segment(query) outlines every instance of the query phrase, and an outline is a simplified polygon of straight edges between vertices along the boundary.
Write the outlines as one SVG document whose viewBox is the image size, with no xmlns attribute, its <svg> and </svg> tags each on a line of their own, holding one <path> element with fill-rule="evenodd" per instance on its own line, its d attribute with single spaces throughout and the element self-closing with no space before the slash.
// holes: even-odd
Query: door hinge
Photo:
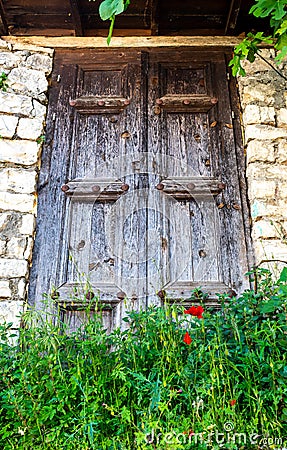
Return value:
<svg viewBox="0 0 287 450">
<path fill-rule="evenodd" d="M 227 77 L 228 82 L 230 79 L 230 73 L 228 71 L 226 75 Z"/>
<path fill-rule="evenodd" d="M 58 84 L 61 80 L 61 76 L 62 75 L 58 74 L 57 78 L 57 82 Z"/>
<path fill-rule="evenodd" d="M 56 119 L 56 113 L 53 113 L 52 120 L 55 121 Z"/>
<path fill-rule="evenodd" d="M 231 112 L 232 119 L 234 119 L 235 118 L 235 114 L 233 110 Z"/>
</svg>

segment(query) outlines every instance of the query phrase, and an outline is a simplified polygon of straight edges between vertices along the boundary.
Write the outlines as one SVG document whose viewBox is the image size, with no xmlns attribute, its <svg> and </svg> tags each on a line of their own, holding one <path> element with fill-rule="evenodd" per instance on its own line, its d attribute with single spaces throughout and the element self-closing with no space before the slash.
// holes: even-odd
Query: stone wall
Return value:
<svg viewBox="0 0 287 450">
<path fill-rule="evenodd" d="M 48 77 L 52 69 L 52 50 L 46 49 L 20 50 L 0 40 L 0 74 L 4 72 L 8 77 L 6 91 L 0 89 L 0 259 L 0 322 L 4 319 L 9 322 L 13 322 L 13 327 L 17 328 L 19 324 L 19 314 L 23 309 L 25 304 L 27 283 L 31 258 L 35 228 L 36 204 L 36 186 L 45 121 L 47 102 Z"/>
<path fill-rule="evenodd" d="M 252 235 L 256 258 L 258 263 L 266 259 L 279 259 L 287 261 L 287 213 L 286 209 L 287 185 L 287 82 L 279 75 L 265 62 L 258 57 L 253 64 L 245 63 L 246 76 L 238 79 L 241 105 L 243 113 L 242 119 L 244 128 L 247 168 L 248 189 L 252 222 Z M 274 64 L 274 51 L 265 49 L 261 52 L 263 57 Z M 280 67 L 281 72 L 287 76 L 287 71 L 284 67 Z"/>
</svg>

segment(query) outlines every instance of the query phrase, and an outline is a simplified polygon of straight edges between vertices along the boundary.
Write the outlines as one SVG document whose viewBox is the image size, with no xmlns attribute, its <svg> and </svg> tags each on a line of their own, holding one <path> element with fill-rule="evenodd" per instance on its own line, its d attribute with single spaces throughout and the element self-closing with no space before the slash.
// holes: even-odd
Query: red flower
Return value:
<svg viewBox="0 0 287 450">
<path fill-rule="evenodd" d="M 236 404 L 236 401 L 237 400 L 233 399 L 229 401 L 230 405 L 233 406 Z"/>
<path fill-rule="evenodd" d="M 190 431 L 184 431 L 183 433 L 184 435 L 188 434 L 189 436 L 190 437 L 196 434 L 194 432 L 193 430 L 188 430 Z"/>
<path fill-rule="evenodd" d="M 184 311 L 185 314 L 189 314 L 198 318 L 198 319 L 202 319 L 203 318 L 202 314 L 204 311 L 203 307 L 201 306 L 191 306 L 190 308 Z"/>
<path fill-rule="evenodd" d="M 190 345 L 192 341 L 192 339 L 187 331 L 184 336 L 183 341 L 188 345 Z"/>
</svg>

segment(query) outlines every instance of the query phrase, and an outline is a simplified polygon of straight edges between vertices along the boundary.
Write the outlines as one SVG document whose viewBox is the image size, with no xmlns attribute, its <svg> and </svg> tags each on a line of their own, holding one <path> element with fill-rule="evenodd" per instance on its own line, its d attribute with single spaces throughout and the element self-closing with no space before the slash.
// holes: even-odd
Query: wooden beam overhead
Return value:
<svg viewBox="0 0 287 450">
<path fill-rule="evenodd" d="M 5 14 L 3 3 L 3 2 L 4 1 L 0 0 L 0 35 L 7 35 L 8 33 L 8 27 L 6 19 Z"/>
<path fill-rule="evenodd" d="M 231 2 L 226 22 L 224 34 L 226 35 L 231 33 L 235 30 L 240 9 L 242 0 L 231 0 Z"/>
<path fill-rule="evenodd" d="M 151 0 L 151 8 L 150 12 L 151 16 L 150 19 L 150 23 L 151 35 L 154 36 L 159 34 L 159 0 Z"/>
<path fill-rule="evenodd" d="M 71 13 L 75 31 L 75 36 L 83 36 L 83 29 L 78 0 L 70 0 Z"/>
</svg>

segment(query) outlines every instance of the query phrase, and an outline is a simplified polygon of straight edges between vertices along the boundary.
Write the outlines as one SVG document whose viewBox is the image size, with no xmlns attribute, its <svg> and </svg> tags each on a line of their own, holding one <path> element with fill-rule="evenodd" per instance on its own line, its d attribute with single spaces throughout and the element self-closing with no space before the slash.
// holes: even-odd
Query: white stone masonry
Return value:
<svg viewBox="0 0 287 450">
<path fill-rule="evenodd" d="M 0 74 L 7 74 L 6 86 L 0 90 L 0 321 L 12 322 L 15 329 L 19 326 L 20 315 L 25 305 L 27 285 L 31 260 L 35 229 L 36 207 L 36 190 L 37 176 L 39 169 L 42 138 L 40 138 L 44 133 L 47 100 L 48 78 L 52 69 L 53 57 L 53 51 L 48 49 L 16 50 L 5 42 L 0 39 Z"/>
</svg>

